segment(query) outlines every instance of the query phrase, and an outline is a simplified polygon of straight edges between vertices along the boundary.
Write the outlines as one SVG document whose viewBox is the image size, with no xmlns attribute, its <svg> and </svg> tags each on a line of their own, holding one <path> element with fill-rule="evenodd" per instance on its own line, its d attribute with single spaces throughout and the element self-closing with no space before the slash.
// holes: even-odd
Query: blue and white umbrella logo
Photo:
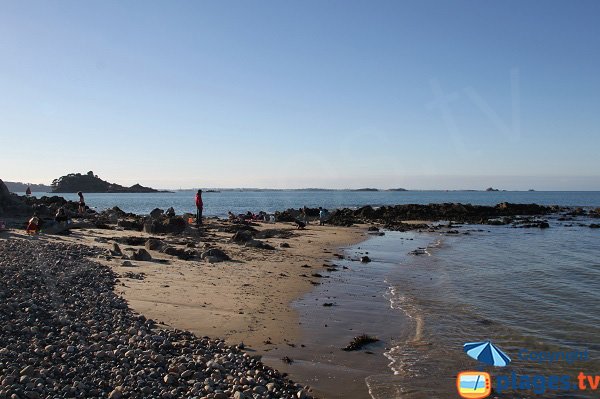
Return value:
<svg viewBox="0 0 600 399">
<path fill-rule="evenodd" d="M 501 367 L 507 366 L 511 361 L 510 357 L 509 357 L 497 347 L 489 341 L 485 341 L 483 342 L 479 342 L 465 343 L 463 346 L 465 352 L 472 358 L 481 362 L 492 366 Z"/>
</svg>

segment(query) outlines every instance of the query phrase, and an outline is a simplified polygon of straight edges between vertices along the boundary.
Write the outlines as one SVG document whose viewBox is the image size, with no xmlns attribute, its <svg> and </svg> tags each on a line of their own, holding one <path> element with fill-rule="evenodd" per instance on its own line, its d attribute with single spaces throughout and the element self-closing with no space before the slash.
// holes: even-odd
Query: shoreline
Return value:
<svg viewBox="0 0 600 399">
<path fill-rule="evenodd" d="M 413 256 L 408 254 L 419 246 L 434 246 L 435 237 L 428 233 L 406 232 L 386 232 L 385 236 L 374 236 L 345 250 L 343 259 L 335 259 L 336 269 L 323 273 L 324 283 L 292 304 L 299 311 L 303 329 L 300 346 L 281 348 L 265 356 L 273 362 L 287 356 L 294 362 L 277 367 L 281 371 L 287 372 L 291 377 L 307 382 L 318 397 L 337 399 L 359 399 L 375 397 L 380 398 L 382 394 L 373 392 L 380 389 L 380 382 L 393 380 L 394 376 L 387 353 L 398 344 L 398 340 L 413 340 L 417 327 L 412 317 L 398 308 L 393 307 L 389 293 L 391 287 L 386 279 L 387 275 L 398 267 L 398 262 L 410 264 Z M 354 337 L 363 334 L 376 337 L 379 341 L 356 351 L 347 352 L 342 350 Z M 398 242 L 399 252 L 388 253 L 379 251 L 391 242 Z M 366 255 L 371 257 L 371 262 L 363 263 L 357 260 Z"/>
<path fill-rule="evenodd" d="M 113 293 L 124 298 L 132 310 L 156 322 L 164 328 L 190 331 L 197 336 L 223 340 L 228 345 L 238 345 L 254 355 L 263 355 L 299 341 L 301 334 L 298 313 L 291 304 L 314 289 L 328 263 L 341 248 L 356 244 L 367 238 L 365 226 L 348 228 L 310 224 L 303 230 L 297 230 L 289 223 L 265 223 L 255 227 L 258 233 L 271 232 L 276 236 L 261 240 L 276 249 L 252 248 L 232 242 L 231 222 L 209 218 L 205 222 L 203 235 L 196 237 L 188 231 L 181 235 L 158 235 L 128 230 L 99 229 L 92 226 L 71 230 L 69 235 L 40 235 L 31 237 L 13 229 L 2 235 L 0 239 L 8 235 L 8 241 L 25 240 L 39 246 L 47 242 L 63 245 L 81 244 L 100 253 L 91 260 L 112 269 L 119 276 Z M 152 238 L 158 238 L 179 250 L 196 247 L 201 252 L 207 249 L 220 249 L 232 259 L 214 263 L 206 259 L 183 260 L 157 251 L 145 249 L 152 258 L 148 260 L 134 260 L 135 254 L 147 247 L 145 243 Z M 265 358 L 264 364 L 279 369 L 282 364 L 280 359 Z M 124 256 L 115 255 L 115 243 Z"/>
<path fill-rule="evenodd" d="M 358 243 L 366 238 L 366 227 L 344 228 L 309 224 L 306 230 L 297 231 L 288 223 L 266 223 L 256 228 L 259 232 L 269 229 L 296 234 L 288 238 L 270 238 L 263 241 L 277 248 L 273 250 L 256 249 L 229 243 L 232 233 L 214 231 L 194 244 L 199 246 L 208 244 L 223 251 L 233 260 L 214 263 L 201 260 L 182 260 L 172 256 L 148 250 L 152 257 L 151 261 L 123 260 L 117 256 L 102 256 L 93 260 L 109 267 L 120 276 L 115 292 L 125 298 L 133 310 L 167 326 L 192 331 L 198 335 L 223 338 L 230 344 L 243 343 L 254 350 L 261 351 L 294 339 L 298 336 L 298 322 L 296 313 L 289 305 L 312 289 L 319 279 L 311 276 L 323 271 L 324 265 L 340 248 Z M 144 248 L 143 243 L 156 235 L 140 232 L 85 228 L 72 230 L 69 236 L 49 235 L 29 237 L 12 229 L 13 237 L 45 241 L 78 244 L 98 248 L 108 253 L 116 242 L 125 254 Z M 194 237 L 167 237 L 162 239 L 177 248 L 184 248 L 194 243 Z M 204 224 L 213 223 L 209 231 L 228 224 L 210 219 Z M 137 238 L 142 245 L 119 244 L 117 240 L 134 242 Z M 283 243 L 288 244 L 283 248 L 278 246 Z"/>
<path fill-rule="evenodd" d="M 461 214 L 466 227 L 471 224 L 469 219 L 481 217 L 478 207 L 465 218 L 462 205 L 444 204 L 431 206 L 365 207 L 355 210 L 341 210 L 336 221 L 343 225 L 349 222 L 362 224 L 353 227 L 308 225 L 306 230 L 296 230 L 292 222 L 237 224 L 209 217 L 201 230 L 171 222 L 185 221 L 187 215 L 174 217 L 151 217 L 129 214 L 113 208 L 90 216 L 87 221 L 79 223 L 65 235 L 25 236 L 13 229 L 8 234 L 32 241 L 49 241 L 67 244 L 82 244 L 102 251 L 94 261 L 110 267 L 120 277 L 113 291 L 126 299 L 131 309 L 171 329 L 191 331 L 198 336 L 219 337 L 228 345 L 244 347 L 247 352 L 263 357 L 265 364 L 288 373 L 294 378 L 313 385 L 314 392 L 326 398 L 364 398 L 364 378 L 370 371 L 387 367 L 386 355 L 392 336 L 382 336 L 382 341 L 348 357 L 339 351 L 352 337 L 366 331 L 359 331 L 334 315 L 338 303 L 331 308 L 303 309 L 301 304 L 323 299 L 317 296 L 337 290 L 345 291 L 342 281 L 335 278 L 363 269 L 370 272 L 379 263 L 361 265 L 359 252 L 349 254 L 354 261 L 346 264 L 348 253 L 338 259 L 341 249 L 356 251 L 361 243 L 372 235 L 384 235 L 375 226 L 398 231 L 391 234 L 434 234 L 461 235 L 483 230 L 465 231 L 451 222 L 447 224 L 407 218 L 418 211 L 417 217 L 432 210 L 450 217 Z M 588 224 L 599 212 L 562 209 L 532 217 L 489 215 L 485 222 L 490 225 L 547 229 L 547 217 L 586 228 L 577 218 L 585 216 Z M 319 314 L 332 316 L 331 325 L 340 324 L 335 328 L 316 324 L 317 317 L 306 323 L 307 313 L 309 318 Z M 508 204 L 490 211 L 511 214 L 522 208 Z M 372 313 L 361 311 L 354 313 L 357 322 L 373 321 Z M 409 320 L 400 316 L 396 328 L 407 328 Z M 279 214 L 293 219 L 295 215 L 288 210 Z M 393 372 L 388 368 L 389 374 L 376 375 L 386 381 Z M 218 251 L 224 253 L 229 259 L 219 259 Z M 284 358 L 293 360 L 293 364 L 285 364 Z M 374 280 L 369 274 L 364 281 Z M 321 359 L 310 359 L 317 354 Z M 381 303 L 380 298 L 370 301 Z"/>
</svg>

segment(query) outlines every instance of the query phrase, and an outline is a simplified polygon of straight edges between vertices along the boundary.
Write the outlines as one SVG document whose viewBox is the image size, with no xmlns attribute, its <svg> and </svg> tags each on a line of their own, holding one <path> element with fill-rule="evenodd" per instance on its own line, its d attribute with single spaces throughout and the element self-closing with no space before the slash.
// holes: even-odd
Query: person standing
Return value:
<svg viewBox="0 0 600 399">
<path fill-rule="evenodd" d="M 79 197 L 79 204 L 78 211 L 80 215 L 84 215 L 86 207 L 84 197 L 81 191 L 80 190 L 77 194 Z"/>
<path fill-rule="evenodd" d="M 202 223 L 203 199 L 202 201 L 202 190 L 198 189 L 195 199 L 196 206 L 197 210 L 197 214 L 196 221 L 197 226 L 201 225 Z"/>
<path fill-rule="evenodd" d="M 322 208 L 323 207 L 319 207 L 319 225 L 321 226 L 325 225 L 325 223 L 327 216 L 328 212 L 327 210 Z"/>
</svg>

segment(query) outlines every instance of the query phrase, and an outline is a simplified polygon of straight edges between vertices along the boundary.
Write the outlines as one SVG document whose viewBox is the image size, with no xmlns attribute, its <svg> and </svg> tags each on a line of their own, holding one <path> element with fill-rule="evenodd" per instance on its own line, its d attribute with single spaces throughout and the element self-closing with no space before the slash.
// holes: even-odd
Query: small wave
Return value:
<svg viewBox="0 0 600 399">
<path fill-rule="evenodd" d="M 412 299 L 406 294 L 401 294 L 396 286 L 390 286 L 386 295 L 390 302 L 390 307 L 403 312 L 414 326 L 406 336 L 398 338 L 397 343 L 384 353 L 384 356 L 390 360 L 388 367 L 393 371 L 395 375 L 413 375 L 416 371 L 414 367 L 417 359 L 421 359 L 426 355 L 421 349 L 428 345 L 424 338 L 425 321 L 421 311 Z"/>
</svg>

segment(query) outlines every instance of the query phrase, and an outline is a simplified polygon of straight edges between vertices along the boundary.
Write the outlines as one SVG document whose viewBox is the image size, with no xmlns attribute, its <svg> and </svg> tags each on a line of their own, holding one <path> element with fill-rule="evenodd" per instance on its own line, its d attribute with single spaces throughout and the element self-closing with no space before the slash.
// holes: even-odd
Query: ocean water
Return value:
<svg viewBox="0 0 600 399">
<path fill-rule="evenodd" d="M 459 230 L 469 235 L 433 237 L 425 254 L 399 264 L 386 275 L 388 304 L 408 320 L 409 327 L 391 341 L 385 353 L 392 376 L 366 378 L 373 398 L 444 398 L 456 396 L 456 374 L 461 371 L 482 369 L 492 374 L 492 379 L 508 375 L 525 376 L 569 376 L 573 386 L 580 371 L 588 375 L 600 374 L 600 230 L 587 227 L 591 221 L 584 218 L 561 222 L 554 218 L 549 229 L 521 229 L 504 226 L 463 226 Z M 475 342 L 489 340 L 504 350 L 514 361 L 507 367 L 484 367 L 463 353 L 462 345 L 467 342 Z M 551 390 L 540 378 L 536 393 L 534 389 L 507 390 L 501 397 L 529 397 L 562 398 L 597 397 L 598 392 L 573 390 L 565 391 Z M 547 362 L 533 361 L 521 355 L 526 349 L 529 353 L 546 352 L 587 352 L 588 360 L 569 363 L 565 361 Z"/>
<path fill-rule="evenodd" d="M 289 208 L 314 207 L 321 206 L 330 209 L 368 205 L 376 206 L 415 203 L 420 204 L 454 202 L 484 205 L 494 205 L 501 202 L 524 203 L 536 203 L 544 205 L 587 206 L 600 207 L 600 192 L 513 192 L 435 191 L 409 191 L 403 192 L 381 191 L 375 192 L 332 190 L 292 190 L 250 191 L 228 190 L 219 192 L 205 192 L 203 196 L 205 207 L 204 211 L 207 216 L 226 217 L 229 210 L 235 213 L 284 210 Z M 147 214 L 155 208 L 165 209 L 172 206 L 177 213 L 195 212 L 194 197 L 195 191 L 179 191 L 172 193 L 146 193 L 142 194 L 132 193 L 115 194 L 97 193 L 84 193 L 87 206 L 97 210 L 103 210 L 117 206 L 127 212 Z M 70 200 L 78 201 L 77 194 L 61 193 L 60 195 Z M 40 193 L 33 193 L 37 197 L 54 194 Z"/>
<path fill-rule="evenodd" d="M 490 372 L 494 390 L 501 379 L 510 383 L 512 376 L 524 389 L 507 388 L 502 392 L 493 392 L 491 398 L 597 398 L 599 391 L 575 389 L 580 371 L 590 376 L 600 375 L 600 230 L 588 227 L 599 220 L 581 217 L 561 221 L 555 216 L 548 218 L 550 229 L 513 228 L 509 226 L 464 225 L 457 228 L 459 235 L 436 232 L 386 232 L 384 236 L 373 236 L 364 242 L 344 250 L 345 259 L 331 259 L 337 271 L 321 273 L 325 276 L 314 290 L 293 304 L 299 315 L 304 334 L 302 343 L 306 348 L 284 348 L 269 354 L 271 361 L 287 355 L 297 361 L 285 369 L 294 377 L 313 386 L 324 398 L 420 399 L 457 397 L 456 378 L 460 371 L 477 370 Z M 463 353 L 463 343 L 490 340 L 513 359 L 507 367 L 484 366 Z M 548 362 L 529 359 L 523 353 L 587 353 L 585 360 Z M 360 352 L 346 352 L 339 350 L 355 336 L 364 333 L 375 336 L 381 341 Z M 569 390 L 554 390 L 550 378 L 565 378 L 570 382 Z M 365 253 L 373 260 L 369 264 L 358 261 Z M 410 255 L 411 250 L 422 248 L 423 255 Z M 535 382 L 527 389 L 527 377 Z M 334 306 L 323 307 L 324 302 Z"/>
</svg>

